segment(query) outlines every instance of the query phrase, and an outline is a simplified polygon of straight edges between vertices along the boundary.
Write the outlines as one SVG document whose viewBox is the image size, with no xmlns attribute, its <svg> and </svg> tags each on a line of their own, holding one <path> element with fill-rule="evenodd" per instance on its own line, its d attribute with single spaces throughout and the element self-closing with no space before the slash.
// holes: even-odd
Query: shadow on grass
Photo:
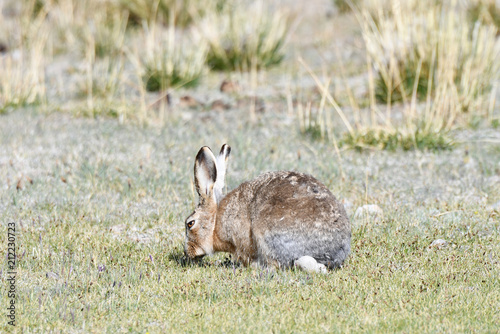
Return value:
<svg viewBox="0 0 500 334">
<path fill-rule="evenodd" d="M 182 249 L 177 248 L 172 251 L 167 256 L 168 260 L 172 261 L 176 263 L 181 267 L 202 267 L 206 268 L 210 267 L 231 268 L 238 268 L 242 265 L 238 262 L 232 260 L 230 255 L 221 260 L 210 261 L 210 260 L 202 258 L 198 259 L 191 259 L 187 257 L 184 253 Z"/>
</svg>

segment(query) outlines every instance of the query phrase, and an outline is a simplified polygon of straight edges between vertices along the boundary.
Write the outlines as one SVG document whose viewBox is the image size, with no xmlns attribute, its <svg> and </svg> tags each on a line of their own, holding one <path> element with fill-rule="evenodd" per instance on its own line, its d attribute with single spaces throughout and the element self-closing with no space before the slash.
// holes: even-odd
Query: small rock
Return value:
<svg viewBox="0 0 500 334">
<path fill-rule="evenodd" d="M 234 93 L 239 91 L 240 89 L 239 85 L 237 82 L 229 80 L 228 81 L 227 79 L 222 82 L 220 87 L 220 91 L 226 93 Z"/>
<path fill-rule="evenodd" d="M 323 273 L 327 273 L 326 265 L 318 263 L 313 257 L 309 256 L 303 256 L 301 257 L 295 261 L 295 266 L 307 272 Z"/>
<path fill-rule="evenodd" d="M 448 244 L 448 242 L 446 240 L 442 239 L 436 239 L 438 240 L 434 240 L 429 247 L 430 248 L 434 248 L 441 249 L 447 246 Z"/>
<path fill-rule="evenodd" d="M 380 220 L 383 219 L 383 211 L 378 205 L 372 204 L 368 204 L 357 208 L 355 212 L 354 217 L 356 219 L 371 218 L 376 220 Z"/>
</svg>

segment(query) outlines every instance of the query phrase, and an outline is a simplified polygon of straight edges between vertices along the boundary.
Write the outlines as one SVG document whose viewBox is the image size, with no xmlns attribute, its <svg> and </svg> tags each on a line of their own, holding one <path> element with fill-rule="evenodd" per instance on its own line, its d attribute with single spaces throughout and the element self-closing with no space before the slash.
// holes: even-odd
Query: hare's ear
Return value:
<svg viewBox="0 0 500 334">
<path fill-rule="evenodd" d="M 214 187 L 217 200 L 218 203 L 222 196 L 222 191 L 225 185 L 225 177 L 227 169 L 229 156 L 231 151 L 231 147 L 225 143 L 221 148 L 220 152 L 216 160 L 217 175 L 216 182 Z"/>
<path fill-rule="evenodd" d="M 217 172 L 216 161 L 215 157 L 209 147 L 205 146 L 201 148 L 196 157 L 194 168 L 195 187 L 199 195 L 202 199 L 210 199 L 213 195 L 213 190 L 217 177 Z"/>
</svg>

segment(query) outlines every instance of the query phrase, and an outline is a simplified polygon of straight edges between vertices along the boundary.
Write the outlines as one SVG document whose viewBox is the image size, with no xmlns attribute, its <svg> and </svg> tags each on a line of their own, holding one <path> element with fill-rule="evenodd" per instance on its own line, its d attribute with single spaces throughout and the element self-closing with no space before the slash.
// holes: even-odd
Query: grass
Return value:
<svg viewBox="0 0 500 334">
<path fill-rule="evenodd" d="M 364 132 L 362 131 L 356 132 L 353 136 L 349 133 L 345 133 L 343 138 L 341 138 L 341 144 L 360 151 L 364 149 L 371 149 L 375 148 L 392 151 L 399 149 L 406 151 L 411 150 L 431 150 L 435 151 L 444 150 L 449 150 L 453 148 L 453 142 L 446 133 L 440 131 L 436 132 L 428 131 L 418 128 L 413 132 L 405 132 L 399 129 L 391 133 L 383 129 L 375 130 L 370 128 Z"/>
<path fill-rule="evenodd" d="M 405 59 L 397 62 L 394 76 L 390 78 L 385 78 L 381 71 L 377 73 L 377 77 L 375 81 L 375 96 L 378 102 L 388 104 L 399 102 L 410 99 L 415 86 L 416 97 L 420 100 L 425 100 L 429 92 L 429 81 L 433 80 L 431 76 L 431 65 L 426 61 L 422 61 L 419 77 L 417 77 L 420 60 L 413 54 L 409 54 L 409 59 Z"/>
<path fill-rule="evenodd" d="M 120 8 L 126 11 L 129 15 L 128 20 L 132 23 L 140 26 L 144 21 L 150 24 L 156 22 L 167 25 L 173 22 L 175 26 L 182 27 L 190 25 L 208 12 L 220 10 L 225 6 L 226 0 L 211 0 L 207 1 L 193 0 L 185 0 L 181 1 L 177 0 L 115 0 Z"/>
<path fill-rule="evenodd" d="M 338 10 L 341 14 L 348 13 L 352 11 L 352 6 L 357 7 L 355 6 L 360 6 L 360 4 L 364 1 L 360 0 L 333 0 L 333 3 Z"/>
<path fill-rule="evenodd" d="M 48 32 L 43 23 L 45 14 L 33 19 L 31 25 L 27 26 L 21 18 L 13 18 L 1 13 L 0 34 L 0 42 L 4 43 L 5 50 L 0 55 L 0 114 L 21 107 L 46 103 L 46 96 L 45 73 L 44 68 L 51 57 L 45 53 L 48 40 Z"/>
<path fill-rule="evenodd" d="M 44 40 L 40 40 L 32 49 L 23 49 L 15 55 L 8 55 L 0 57 L 0 114 L 16 108 L 39 104 L 44 103 L 46 95 L 45 78 L 43 68 L 45 64 L 45 58 L 43 55 Z"/>
<path fill-rule="evenodd" d="M 427 91 L 431 86 L 431 96 L 442 86 L 447 86 L 450 94 L 456 91 L 457 104 L 461 104 L 460 109 L 473 112 L 481 108 L 487 100 L 493 84 L 500 76 L 500 68 L 494 60 L 500 55 L 500 46 L 496 38 L 496 28 L 464 23 L 466 14 L 461 8 L 449 4 L 445 5 L 429 0 L 425 5 L 421 4 L 416 10 L 410 2 L 400 8 L 401 19 L 379 13 L 375 20 L 370 12 L 364 11 L 361 20 L 368 53 L 377 69 L 376 94 L 378 102 L 391 103 L 410 99 L 415 84 L 417 83 L 417 97 L 424 101 L 427 96 Z"/>
<path fill-rule="evenodd" d="M 321 95 L 321 101 L 313 101 L 309 109 L 317 112 L 299 113 L 299 125 L 302 132 L 309 133 L 315 138 L 331 140 L 335 146 L 345 145 L 352 148 L 409 149 L 425 149 L 436 150 L 453 148 L 452 141 L 449 137 L 450 131 L 460 127 L 477 126 L 483 119 L 491 119 L 496 97 L 496 82 L 500 77 L 500 65 L 496 60 L 500 55 L 500 44 L 496 36 L 496 28 L 478 23 L 467 24 L 465 8 L 455 4 L 429 0 L 424 3 L 411 1 L 402 3 L 398 1 L 388 1 L 381 3 L 391 11 L 374 10 L 373 2 L 368 2 L 355 10 L 367 52 L 369 113 L 361 108 L 348 87 L 346 91 L 352 115 L 347 116 L 329 90 L 330 78 L 325 82 L 302 60 L 302 64 L 313 78 Z M 336 115 L 344 125 L 344 132 L 336 136 L 333 119 Z M 346 82 L 344 65 L 340 64 L 340 72 Z"/>
<path fill-rule="evenodd" d="M 193 87 L 197 85 L 205 72 L 205 67 L 206 47 L 203 41 L 179 43 L 180 39 L 184 41 L 190 36 L 182 35 L 178 36 L 178 33 L 173 26 L 167 31 L 157 30 L 155 26 L 150 26 L 144 31 L 146 42 L 145 51 L 138 51 L 143 72 L 142 76 L 145 87 L 147 91 L 162 91 L 168 88 L 177 87 Z"/>
<path fill-rule="evenodd" d="M 468 13 L 468 18 L 473 22 L 480 22 L 486 24 L 493 25 L 500 29 L 500 6 L 493 0 L 473 0 L 475 1 L 470 1 L 467 9 Z"/>
<path fill-rule="evenodd" d="M 212 12 L 212 15 L 208 15 L 200 22 L 199 33 L 204 37 L 208 44 L 207 64 L 213 69 L 230 71 L 237 70 L 265 69 L 280 64 L 284 58 L 284 53 L 283 49 L 286 43 L 289 25 L 289 18 L 283 9 L 279 9 L 273 12 L 267 9 L 263 1 L 258 1 L 252 4 L 247 4 L 238 0 L 233 6 L 227 6 L 220 12 Z"/>
<path fill-rule="evenodd" d="M 126 17 L 123 17 L 121 13 L 115 13 L 110 15 L 110 18 L 100 18 L 96 15 L 87 34 L 87 38 L 93 40 L 96 57 L 101 58 L 118 55 L 122 52 L 124 43 L 126 26 L 127 26 L 127 21 Z M 102 20 L 102 22 L 98 21 Z"/>
<path fill-rule="evenodd" d="M 27 154 L 0 168 L 1 179 L 11 179 L 10 186 L 1 192 L 3 222 L 17 222 L 17 275 L 18 309 L 17 328 L 24 331 L 113 332 L 275 331 L 359 331 L 382 332 L 397 329 L 403 331 L 494 331 L 499 325 L 496 315 L 499 305 L 498 257 L 500 241 L 498 215 L 488 210 L 481 198 L 493 203 L 500 198 L 499 189 L 482 187 L 493 176 L 500 156 L 493 143 L 468 146 L 469 158 L 478 162 L 473 171 L 460 162 L 466 147 L 439 154 L 381 154 L 372 160 L 354 151 L 344 152 L 340 163 L 331 158 L 333 153 L 326 142 L 310 149 L 299 135 L 290 135 L 291 126 L 278 126 L 271 135 L 264 127 L 245 127 L 249 119 L 239 114 L 227 117 L 233 126 L 226 128 L 225 140 L 234 144 L 229 179 L 230 188 L 264 170 L 292 168 L 313 173 L 340 197 L 358 205 L 374 201 L 384 208 L 384 221 L 353 219 L 353 251 L 344 268 L 324 276 L 292 271 L 271 272 L 244 268 L 220 255 L 205 259 L 201 265 L 187 262 L 182 255 L 183 219 L 192 209 L 194 200 L 190 185 L 192 159 L 188 158 L 202 142 L 214 145 L 220 140 L 219 124 L 208 125 L 202 120 L 194 120 L 193 126 L 208 126 L 198 139 L 176 122 L 164 128 L 123 127 L 111 121 L 49 119 L 23 112 L 10 114 L 1 127 L 3 156 L 12 154 L 22 130 L 35 131 L 37 139 L 26 139 L 22 148 Z M 33 170 L 32 162 L 48 154 L 56 154 L 42 166 Z M 428 248 L 439 237 L 450 244 L 442 249 Z M 18 173 L 30 177 L 32 184 L 23 178 L 17 190 Z M 57 142 L 61 150 L 51 153 L 50 146 Z M 1 293 L 1 304 L 7 305 L 6 293 Z M 2 331 L 10 330 L 4 320 L 0 325 Z M 288 148 L 270 154 L 275 146 Z M 23 119 L 30 125 L 20 125 L 17 119 Z M 79 141 L 85 133 L 90 142 Z M 1 289 L 7 288 L 3 273 Z M 301 158 L 289 153 L 300 150 Z M 379 170 L 377 174 L 366 174 L 368 170 Z M 246 137 L 256 138 L 250 144 Z M 339 177 L 341 167 L 345 178 Z M 2 248 L 7 244 L 2 236 Z"/>
</svg>

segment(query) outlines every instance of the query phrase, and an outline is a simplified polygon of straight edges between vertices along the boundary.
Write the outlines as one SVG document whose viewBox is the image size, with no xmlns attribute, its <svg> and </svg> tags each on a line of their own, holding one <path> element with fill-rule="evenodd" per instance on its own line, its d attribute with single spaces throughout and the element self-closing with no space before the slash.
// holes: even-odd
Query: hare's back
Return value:
<svg viewBox="0 0 500 334">
<path fill-rule="evenodd" d="M 250 205 L 250 213 L 252 221 L 260 220 L 264 220 L 268 223 L 267 226 L 288 227 L 294 226 L 298 224 L 306 227 L 325 225 L 337 225 L 339 228 L 343 223 L 341 218 L 345 215 L 345 210 L 328 188 L 319 181 L 310 175 L 296 172 L 286 171 L 264 173 L 254 180 L 254 195 Z"/>
<path fill-rule="evenodd" d="M 269 256 L 286 265 L 305 255 L 311 256 L 321 262 L 331 266 L 337 266 L 341 264 L 350 250 L 350 224 L 344 208 L 326 186 L 310 175 L 296 172 L 273 172 L 264 174 L 253 180 L 254 196 L 249 207 L 249 212 L 253 233 L 260 248 L 265 249 Z"/>
</svg>

